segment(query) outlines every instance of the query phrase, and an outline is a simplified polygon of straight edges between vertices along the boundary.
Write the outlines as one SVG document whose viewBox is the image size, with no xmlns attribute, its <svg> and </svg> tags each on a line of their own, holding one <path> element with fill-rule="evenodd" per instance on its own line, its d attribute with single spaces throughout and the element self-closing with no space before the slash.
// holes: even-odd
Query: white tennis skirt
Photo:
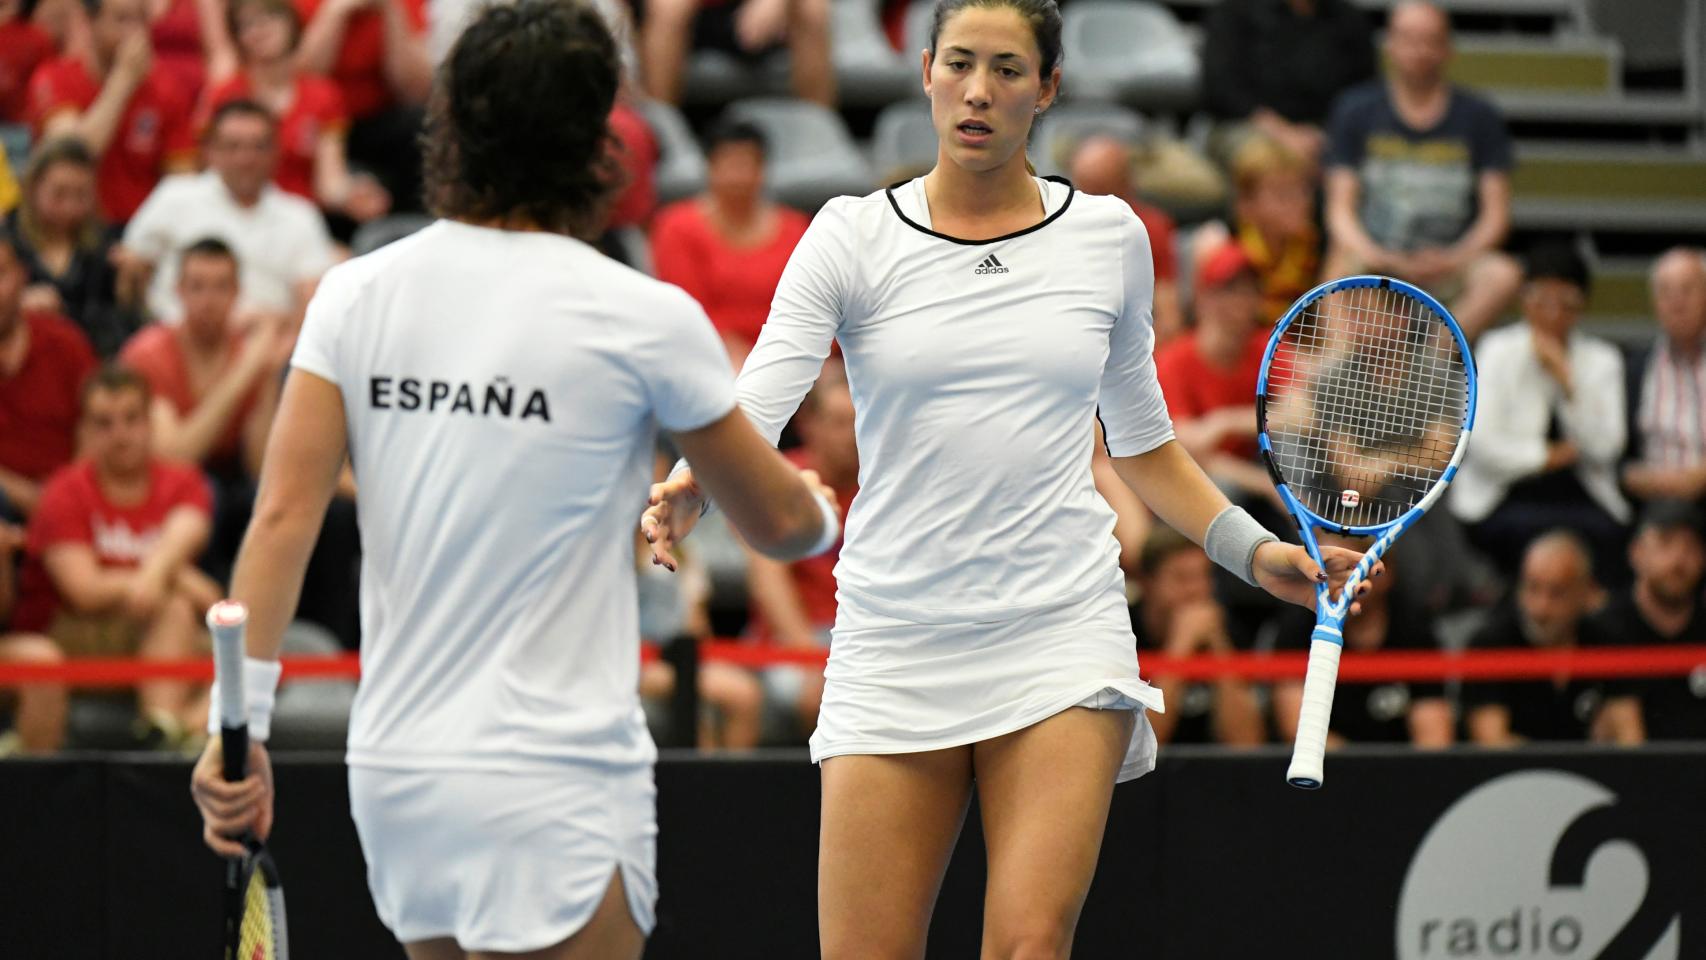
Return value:
<svg viewBox="0 0 1706 960">
<path fill-rule="evenodd" d="M 1146 711 L 1164 712 L 1162 693 L 1139 678 L 1135 641 L 1123 593 L 1117 583 L 1086 598 L 999 621 L 920 624 L 873 611 L 843 590 L 838 595 L 839 605 L 825 677 L 824 698 L 810 748 L 814 762 L 841 755 L 914 753 L 971 744 L 1023 729 L 1074 706 L 1131 710 L 1137 718 L 1118 782 L 1136 778 L 1154 769 L 1157 745 Z"/>
<path fill-rule="evenodd" d="M 368 866 L 369 887 L 380 919 L 402 943 L 451 937 L 466 951 L 524 952 L 542 949 L 567 940 L 590 920 L 619 870 L 628 906 L 639 929 L 649 934 L 654 924 L 657 893 L 655 787 L 651 767 L 613 767 L 565 764 L 561 770 L 504 773 L 350 767 L 349 782 L 352 814 Z"/>
</svg>

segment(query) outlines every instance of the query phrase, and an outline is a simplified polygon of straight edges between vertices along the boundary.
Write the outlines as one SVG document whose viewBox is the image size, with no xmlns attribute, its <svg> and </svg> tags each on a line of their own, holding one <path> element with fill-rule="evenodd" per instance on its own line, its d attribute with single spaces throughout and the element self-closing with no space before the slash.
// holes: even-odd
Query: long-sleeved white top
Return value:
<svg viewBox="0 0 1706 960">
<path fill-rule="evenodd" d="M 1485 519 L 1498 507 L 1513 484 L 1542 472 L 1548 453 L 1547 429 L 1555 412 L 1564 438 L 1574 443 L 1580 453 L 1574 471 L 1588 494 L 1614 518 L 1626 522 L 1631 511 L 1617 484 L 1617 465 L 1624 452 L 1627 436 L 1624 370 L 1621 353 L 1608 342 L 1579 333 L 1572 334 L 1567 348 L 1573 386 L 1569 398 L 1543 367 L 1533 349 L 1533 335 L 1527 323 L 1519 323 L 1484 334 L 1476 350 L 1478 381 L 1477 419 L 1461 473 L 1450 490 L 1452 512 L 1461 520 L 1472 523 Z"/>
<path fill-rule="evenodd" d="M 1148 452 L 1174 436 L 1152 362 L 1152 257 L 1146 231 L 1127 205 L 1115 199 L 1078 194 L 1065 182 L 1037 180 L 1047 218 L 1031 229 L 989 241 L 968 242 L 933 232 L 921 179 L 866 196 L 833 199 L 814 219 L 783 274 L 766 324 L 736 383 L 739 405 L 773 443 L 838 341 L 844 354 L 856 415 L 861 487 L 847 518 L 836 582 L 865 608 L 918 624 L 1006 619 L 1091 595 L 1119 578 L 1113 512 L 1094 489 L 1089 462 L 1098 411 L 1112 456 Z"/>
</svg>

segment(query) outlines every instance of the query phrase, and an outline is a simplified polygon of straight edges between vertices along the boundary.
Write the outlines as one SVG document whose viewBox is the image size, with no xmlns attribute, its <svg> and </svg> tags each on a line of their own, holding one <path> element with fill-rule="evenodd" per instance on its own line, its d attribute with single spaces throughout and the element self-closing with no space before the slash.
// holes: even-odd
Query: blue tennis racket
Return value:
<svg viewBox="0 0 1706 960">
<path fill-rule="evenodd" d="M 1357 588 L 1396 539 L 1437 502 L 1455 475 L 1467 446 L 1475 412 L 1476 378 L 1468 343 L 1457 322 L 1436 299 L 1413 285 L 1387 277 L 1355 276 L 1323 283 L 1298 299 L 1278 322 L 1265 350 L 1257 391 L 1259 446 L 1281 497 L 1296 520 L 1305 548 L 1321 563 L 1317 531 L 1375 539 L 1335 600 L 1326 584 L 1317 586 L 1317 613 L 1288 783 L 1309 790 L 1323 785 L 1323 760 L 1343 640 L 1342 628 Z"/>
</svg>

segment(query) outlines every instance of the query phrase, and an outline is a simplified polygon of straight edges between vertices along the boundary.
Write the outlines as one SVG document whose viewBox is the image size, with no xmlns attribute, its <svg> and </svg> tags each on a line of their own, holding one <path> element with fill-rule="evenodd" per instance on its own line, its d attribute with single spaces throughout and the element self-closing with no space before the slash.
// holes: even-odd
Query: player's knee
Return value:
<svg viewBox="0 0 1706 960">
<path fill-rule="evenodd" d="M 1037 918 L 1009 928 L 990 938 L 994 942 L 985 942 L 985 954 L 1001 960 L 1066 960 L 1070 955 L 1072 925 L 1060 921 Z"/>
<path fill-rule="evenodd" d="M 50 638 L 37 634 L 23 634 L 10 637 L 0 642 L 0 660 L 22 663 L 53 665 L 64 662 L 66 658 L 62 648 Z"/>
<path fill-rule="evenodd" d="M 1502 292 L 1513 292 L 1519 288 L 1523 279 L 1523 272 L 1520 264 L 1513 256 L 1500 252 L 1492 252 L 1484 256 L 1476 265 L 1480 283 L 1492 289 L 1496 289 Z"/>
</svg>

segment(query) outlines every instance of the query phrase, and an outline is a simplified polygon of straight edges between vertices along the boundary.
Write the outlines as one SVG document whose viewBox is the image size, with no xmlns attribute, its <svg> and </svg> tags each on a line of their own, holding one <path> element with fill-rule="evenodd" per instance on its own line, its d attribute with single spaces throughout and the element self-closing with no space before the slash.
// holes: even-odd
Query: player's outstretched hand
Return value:
<svg viewBox="0 0 1706 960">
<path fill-rule="evenodd" d="M 701 515 L 703 497 L 689 468 L 662 482 L 652 485 L 648 499 L 649 506 L 640 519 L 641 531 L 652 548 L 652 563 L 664 566 L 673 573 L 679 567 L 673 548 L 691 532 Z"/>
<path fill-rule="evenodd" d="M 240 857 L 247 851 L 235 838 L 248 831 L 264 841 L 270 833 L 273 820 L 273 778 L 267 751 L 263 744 L 251 740 L 249 748 L 249 776 L 242 781 L 228 782 L 223 778 L 221 741 L 217 736 L 210 739 L 192 772 L 191 792 L 204 821 L 203 838 L 208 847 L 221 856 Z"/>
<path fill-rule="evenodd" d="M 1254 572 L 1260 585 L 1274 596 L 1313 610 L 1316 602 L 1315 585 L 1325 579 L 1330 585 L 1330 595 L 1336 597 L 1344 587 L 1350 574 L 1363 557 L 1361 553 L 1343 548 L 1327 546 L 1321 547 L 1321 553 L 1327 567 L 1325 574 L 1303 546 L 1270 541 L 1258 548 L 1254 561 Z M 1370 578 L 1384 574 L 1384 564 L 1377 561 L 1370 573 Z M 1358 585 L 1355 596 L 1362 597 L 1371 586 L 1365 581 Z M 1360 604 L 1353 601 L 1350 611 L 1353 615 L 1360 612 Z"/>
</svg>

